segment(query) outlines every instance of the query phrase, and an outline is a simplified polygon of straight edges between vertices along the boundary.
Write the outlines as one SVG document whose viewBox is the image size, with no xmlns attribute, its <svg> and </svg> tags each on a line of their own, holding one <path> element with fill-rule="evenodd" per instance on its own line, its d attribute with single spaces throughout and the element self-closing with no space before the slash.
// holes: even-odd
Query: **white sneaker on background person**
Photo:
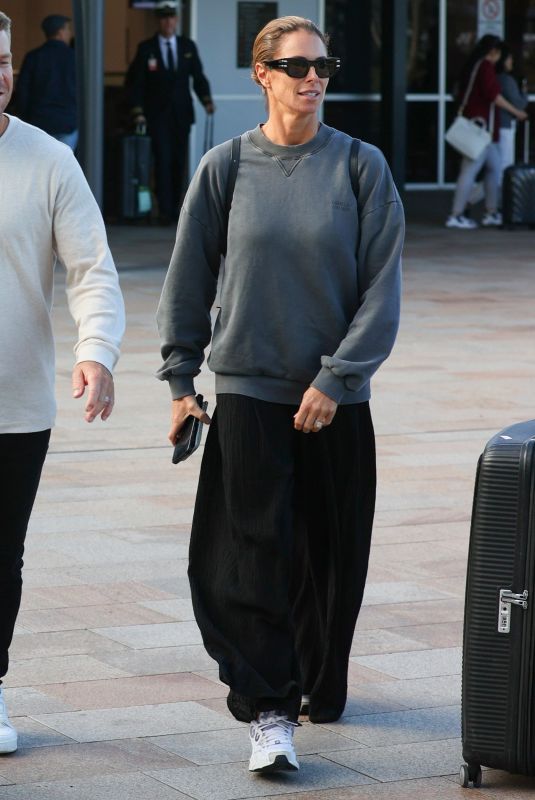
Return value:
<svg viewBox="0 0 535 800">
<path fill-rule="evenodd" d="M 473 220 L 461 214 L 462 215 L 450 215 L 446 221 L 445 226 L 448 228 L 454 228 L 470 230 L 476 229 L 478 227 L 477 223 Z"/>
<path fill-rule="evenodd" d="M 481 225 L 485 227 L 498 227 L 502 226 L 503 222 L 502 214 L 499 212 L 489 212 L 487 211 L 481 221 Z"/>
<path fill-rule="evenodd" d="M 2 688 L 0 685 L 0 754 L 12 753 L 16 751 L 18 742 L 17 732 L 10 722 L 8 716 Z"/>
<path fill-rule="evenodd" d="M 297 724 L 288 720 L 287 716 L 282 712 L 274 711 L 260 712 L 258 719 L 250 722 L 250 737 L 252 749 L 252 753 L 249 764 L 249 771 L 259 773 L 269 773 L 284 770 L 298 770 L 299 766 L 293 743 L 293 732 Z"/>
</svg>

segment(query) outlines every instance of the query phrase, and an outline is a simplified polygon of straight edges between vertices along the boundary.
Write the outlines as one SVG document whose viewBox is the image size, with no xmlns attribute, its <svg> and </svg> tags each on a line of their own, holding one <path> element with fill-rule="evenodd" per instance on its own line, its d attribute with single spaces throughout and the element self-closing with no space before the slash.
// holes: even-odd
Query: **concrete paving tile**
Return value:
<svg viewBox="0 0 535 800">
<path fill-rule="evenodd" d="M 114 627 L 97 628 L 95 632 L 102 636 L 105 636 L 135 649 L 146 649 L 164 647 L 174 647 L 183 645 L 202 644 L 202 638 L 199 630 L 195 622 L 188 621 L 184 622 L 173 622 L 157 624 L 133 625 Z"/>
<path fill-rule="evenodd" d="M 412 602 L 422 600 L 446 599 L 449 595 L 449 592 L 441 591 L 415 583 L 394 581 L 380 582 L 374 582 L 372 578 L 372 581 L 367 583 L 364 595 L 363 605 L 387 604 Z"/>
<path fill-rule="evenodd" d="M 168 599 L 172 596 L 140 582 L 129 581 L 131 582 L 111 582 L 106 585 L 79 585 L 75 588 L 62 586 L 54 586 L 37 589 L 24 589 L 22 600 L 22 610 L 77 607 L 91 605 L 106 605 Z"/>
<path fill-rule="evenodd" d="M 30 687 L 12 688 L 8 685 L 3 687 L 3 692 L 10 716 L 12 717 L 29 716 L 36 714 L 60 712 L 73 710 L 67 703 L 49 696 L 43 692 Z"/>
<path fill-rule="evenodd" d="M 455 648 L 442 648 L 434 650 L 425 650 L 413 652 L 353 657 L 352 660 L 363 666 L 380 671 L 396 678 L 407 679 L 460 674 L 462 652 L 460 647 Z"/>
<path fill-rule="evenodd" d="M 34 717 L 38 721 L 54 729 L 79 742 L 89 742 L 163 735 L 173 733 L 180 733 L 233 728 L 241 725 L 229 715 L 225 716 L 216 713 L 194 702 L 179 702 L 156 705 L 133 706 L 119 709 L 106 709 L 41 715 Z"/>
<path fill-rule="evenodd" d="M 143 769 L 173 768 L 189 766 L 185 760 L 176 755 L 151 745 L 130 751 L 107 741 L 104 745 L 100 743 L 78 744 L 67 743 L 60 747 L 42 746 L 29 750 L 20 750 L 9 759 L 0 760 L 0 769 L 3 775 L 10 783 L 23 784 L 66 779 L 73 779 L 83 776 L 90 778 L 111 773 L 121 773 L 136 772 Z"/>
<path fill-rule="evenodd" d="M 501 771 L 495 770 L 485 770 L 483 774 L 483 781 L 481 790 L 484 794 L 485 798 L 501 800 L 532 800 L 535 795 L 535 778 L 521 775 L 515 775 Z M 454 781 L 454 775 L 450 780 Z"/>
<path fill-rule="evenodd" d="M 92 654 L 104 652 L 122 652 L 127 648 L 119 643 L 86 630 L 34 633 L 18 636 L 10 648 L 10 657 L 15 660 L 21 660 L 54 656 Z"/>
<path fill-rule="evenodd" d="M 423 642 L 412 638 L 409 635 L 405 636 L 406 629 L 401 629 L 401 634 L 395 631 L 387 629 L 381 630 L 356 630 L 354 636 L 350 654 L 353 656 L 373 654 L 423 650 L 429 646 Z"/>
<path fill-rule="evenodd" d="M 348 665 L 348 684 L 359 686 L 363 684 L 372 683 L 374 684 L 382 682 L 395 682 L 397 679 L 376 669 L 371 669 L 363 666 L 350 659 Z"/>
<path fill-rule="evenodd" d="M 78 681 L 81 679 L 92 680 L 121 677 L 127 675 L 124 671 L 108 665 L 87 655 L 75 655 L 71 656 L 62 656 L 16 661 L 12 661 L 9 676 L 9 683 L 10 687 L 37 686 L 48 684 Z"/>
<path fill-rule="evenodd" d="M 250 745 L 247 727 L 239 729 L 156 737 L 148 741 L 198 765 L 206 765 L 248 761 L 250 754 Z M 355 742 L 345 737 L 336 734 L 320 726 L 303 723 L 295 733 L 294 739 L 297 755 L 317 754 L 321 752 L 337 751 L 345 749 L 354 749 Z"/>
<path fill-rule="evenodd" d="M 208 655 L 202 645 L 184 645 L 179 647 L 158 648 L 143 650 L 130 650 L 123 652 L 113 652 L 99 654 L 99 660 L 121 670 L 123 674 L 140 675 L 163 674 L 175 672 L 187 672 L 213 668 L 215 664 L 214 660 Z M 374 673 L 369 669 L 369 674 L 376 674 L 380 677 L 380 673 Z"/>
<path fill-rule="evenodd" d="M 22 612 L 21 617 L 24 624 L 32 631 L 77 630 L 85 627 L 95 628 L 137 624 L 141 625 L 167 622 L 173 619 L 137 604 L 120 604 L 93 605 L 50 610 Z"/>
<path fill-rule="evenodd" d="M 460 734 L 461 727 L 460 714 L 460 706 L 445 706 L 356 716 L 345 716 L 338 722 L 326 725 L 327 729 L 356 740 L 360 743 L 369 747 L 380 747 L 404 743 L 457 738 Z"/>
<path fill-rule="evenodd" d="M 416 779 L 385 783 L 377 783 L 356 787 L 298 793 L 285 796 L 285 800 L 413 800 L 420 797 L 424 800 L 466 800 L 466 791 L 444 778 L 437 779 Z M 488 800 L 488 795 L 480 791 L 471 789 L 470 796 L 474 800 Z M 272 800 L 278 795 L 270 795 L 264 800 Z"/>
<path fill-rule="evenodd" d="M 203 766 L 196 769 L 160 770 L 146 772 L 164 783 L 178 789 L 196 800 L 236 800 L 243 798 L 264 797 L 268 794 L 286 795 L 297 790 L 325 789 L 341 786 L 357 785 L 372 782 L 369 778 L 349 769 L 340 768 L 318 756 L 306 756 L 300 759 L 300 772 L 279 773 L 268 776 L 256 776 L 248 772 L 246 763 Z"/>
<path fill-rule="evenodd" d="M 443 623 L 436 622 L 432 624 L 416 626 L 407 626 L 402 629 L 403 634 L 409 639 L 419 642 L 425 647 L 439 648 L 458 647 L 462 646 L 463 628 L 463 620 Z"/>
<path fill-rule="evenodd" d="M 145 607 L 171 618 L 182 621 L 195 620 L 191 599 L 180 599 L 176 598 L 168 600 L 145 601 L 140 604 Z"/>
<path fill-rule="evenodd" d="M 462 751 L 460 739 L 441 740 L 372 748 L 361 748 L 354 751 L 342 751 L 325 755 L 331 760 L 367 775 L 382 782 L 406 780 L 416 778 L 442 776 L 457 774 L 462 760 Z"/>
<path fill-rule="evenodd" d="M 72 739 L 66 735 L 51 729 L 47 726 L 38 722 L 34 718 L 26 716 L 20 717 L 15 717 L 11 716 L 11 720 L 18 733 L 18 739 L 19 751 L 23 751 L 27 749 L 63 745 L 72 743 Z"/>
<path fill-rule="evenodd" d="M 126 677 L 108 680 L 98 680 L 50 685 L 43 687 L 43 692 L 66 703 L 73 710 L 127 707 L 133 705 L 150 705 L 188 700 L 199 700 L 208 698 L 226 696 L 227 689 L 211 681 L 190 673 L 173 673 L 175 674 L 132 677 Z"/>
<path fill-rule="evenodd" d="M 461 675 L 448 675 L 439 677 L 404 680 L 399 680 L 389 683 L 365 684 L 358 687 L 350 687 L 350 700 L 356 690 L 359 701 L 383 702 L 385 705 L 389 703 L 404 708 L 430 708 L 438 706 L 452 706 L 460 704 L 461 692 Z M 346 709 L 346 716 L 351 716 L 352 705 L 348 702 Z M 363 713 L 359 711 L 355 713 Z"/>
<path fill-rule="evenodd" d="M 2 790 L 2 800 L 31 800 L 56 800 L 72 800 L 73 796 L 77 800 L 121 800 L 189 800 L 191 799 L 156 780 L 141 773 L 78 778 L 65 781 L 34 783 L 18 786 L 9 786 Z"/>
</svg>

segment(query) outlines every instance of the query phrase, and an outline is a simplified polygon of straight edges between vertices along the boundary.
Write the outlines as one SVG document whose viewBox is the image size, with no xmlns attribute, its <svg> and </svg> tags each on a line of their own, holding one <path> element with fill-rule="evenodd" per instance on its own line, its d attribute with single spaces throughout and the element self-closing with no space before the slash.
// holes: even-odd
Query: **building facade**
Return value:
<svg viewBox="0 0 535 800">
<path fill-rule="evenodd" d="M 391 0 L 280 0 L 275 2 L 228 0 L 182 0 L 182 29 L 197 41 L 218 109 L 215 123 L 215 143 L 230 137 L 260 121 L 265 113 L 261 96 L 250 79 L 247 59 L 252 35 L 265 19 L 284 14 L 299 14 L 313 19 L 332 35 L 332 52 L 342 58 L 343 69 L 330 84 L 324 109 L 325 122 L 381 146 L 383 141 L 382 88 L 384 84 L 383 32 L 389 32 Z M 514 52 L 516 73 L 525 77 L 535 100 L 535 0 L 406 0 L 406 18 L 400 25 L 406 63 L 405 118 L 405 187 L 410 190 L 450 187 L 458 169 L 457 155 L 444 143 L 444 133 L 456 112 L 454 89 L 461 65 L 479 36 L 491 30 L 504 37 Z M 152 34 L 155 26 L 151 10 L 132 6 L 149 6 L 151 0 L 105 0 L 105 38 L 106 134 L 108 138 L 120 132 L 123 121 L 117 111 L 121 105 L 121 91 L 126 69 L 140 40 Z M 0 8 L 14 20 L 13 46 L 16 70 L 25 52 L 43 41 L 38 24 L 47 13 L 71 13 L 71 0 L 0 0 Z M 193 169 L 203 151 L 204 136 L 202 108 L 197 108 L 198 122 L 191 141 L 190 163 Z"/>
</svg>

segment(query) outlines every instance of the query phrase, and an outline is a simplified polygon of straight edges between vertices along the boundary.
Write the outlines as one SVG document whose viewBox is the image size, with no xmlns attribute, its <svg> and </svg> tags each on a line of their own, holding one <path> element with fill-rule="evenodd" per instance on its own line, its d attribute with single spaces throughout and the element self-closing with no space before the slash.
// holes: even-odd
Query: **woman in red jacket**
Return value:
<svg viewBox="0 0 535 800">
<path fill-rule="evenodd" d="M 446 227 L 450 228 L 473 229 L 479 227 L 475 221 L 465 216 L 464 212 L 477 175 L 483 167 L 486 212 L 481 222 L 484 227 L 501 226 L 502 218 L 498 210 L 498 196 L 501 171 L 501 157 L 499 148 L 500 112 L 501 107 L 520 120 L 526 119 L 526 113 L 510 104 L 502 95 L 494 66 L 501 56 L 502 41 L 497 37 L 489 34 L 481 38 L 472 52 L 461 74 L 460 89 L 461 103 L 474 74 L 473 85 L 463 110 L 463 115 L 470 119 L 481 119 L 492 133 L 492 140 L 476 160 L 463 157 L 454 195 L 452 211 L 446 222 Z"/>
</svg>

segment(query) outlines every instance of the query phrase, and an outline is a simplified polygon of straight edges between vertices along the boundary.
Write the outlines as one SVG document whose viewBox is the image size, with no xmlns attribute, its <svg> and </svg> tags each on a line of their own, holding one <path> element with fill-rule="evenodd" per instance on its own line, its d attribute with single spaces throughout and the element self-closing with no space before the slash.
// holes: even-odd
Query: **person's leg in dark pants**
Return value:
<svg viewBox="0 0 535 800">
<path fill-rule="evenodd" d="M 172 168 L 174 217 L 177 218 L 181 207 L 186 188 L 186 166 L 187 162 L 190 126 L 176 121 L 173 133 L 174 147 L 172 156 L 173 160 Z"/>
<path fill-rule="evenodd" d="M 154 161 L 155 189 L 158 202 L 158 212 L 161 220 L 171 222 L 176 215 L 177 210 L 174 204 L 173 172 L 174 150 L 174 123 L 171 114 L 163 114 L 156 120 L 151 120 L 149 127 L 149 132 L 152 142 Z"/>
<path fill-rule="evenodd" d="M 295 434 L 292 417 L 295 407 L 270 403 L 238 395 L 220 395 L 206 442 L 192 528 L 189 574 L 195 613 L 208 653 L 219 662 L 221 679 L 231 687 L 227 705 L 235 717 L 246 722 L 253 720 L 259 711 L 275 709 L 284 711 L 291 720 L 297 719 L 301 694 L 298 667 L 295 654 L 289 590 L 292 572 L 294 465 Z"/>
<path fill-rule="evenodd" d="M 348 661 L 355 627 L 363 596 L 368 564 L 375 502 L 376 476 L 374 433 L 368 403 L 339 407 L 331 425 L 317 434 L 310 434 L 299 439 L 299 457 L 296 469 L 296 524 L 294 586 L 294 626 L 304 694 L 310 695 L 309 719 L 313 722 L 334 721 L 342 715 L 346 703 Z"/>
<path fill-rule="evenodd" d="M 26 531 L 37 490 L 50 436 L 50 429 L 36 433 L 0 434 L 0 513 L 2 521 L 0 528 L 0 607 L 2 611 L 0 618 L 0 679 L 6 675 L 8 668 L 8 650 L 11 643 L 16 620 L 21 601 L 23 556 Z"/>
</svg>

